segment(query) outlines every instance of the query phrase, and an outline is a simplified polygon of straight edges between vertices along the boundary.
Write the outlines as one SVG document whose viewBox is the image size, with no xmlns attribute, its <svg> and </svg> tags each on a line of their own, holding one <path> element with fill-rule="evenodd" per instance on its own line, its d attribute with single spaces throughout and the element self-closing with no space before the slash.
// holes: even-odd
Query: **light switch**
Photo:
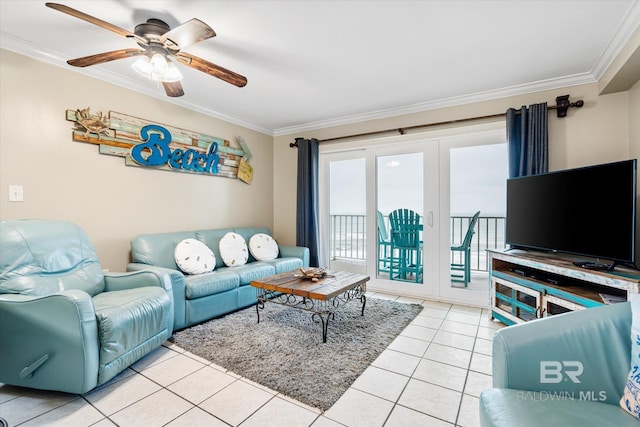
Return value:
<svg viewBox="0 0 640 427">
<path fill-rule="evenodd" d="M 23 187 L 22 185 L 9 185 L 9 201 L 12 202 L 21 202 L 24 200 Z"/>
</svg>

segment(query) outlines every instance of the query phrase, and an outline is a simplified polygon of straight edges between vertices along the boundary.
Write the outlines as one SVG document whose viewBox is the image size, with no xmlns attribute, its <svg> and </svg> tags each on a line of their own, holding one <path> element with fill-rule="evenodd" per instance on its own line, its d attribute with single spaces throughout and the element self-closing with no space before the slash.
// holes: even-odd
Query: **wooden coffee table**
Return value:
<svg viewBox="0 0 640 427">
<path fill-rule="evenodd" d="M 256 309 L 259 324 L 260 320 L 260 310 L 265 308 L 265 303 L 269 302 L 305 310 L 312 313 L 312 320 L 317 323 L 322 322 L 322 330 L 323 342 L 326 343 L 329 320 L 335 320 L 334 312 L 349 301 L 359 299 L 362 304 L 361 316 L 363 316 L 366 303 L 366 283 L 370 276 L 340 271 L 327 271 L 328 276 L 315 281 L 305 278 L 295 276 L 300 272 L 296 271 L 281 273 L 250 282 L 252 286 L 256 288 L 258 301 Z"/>
</svg>

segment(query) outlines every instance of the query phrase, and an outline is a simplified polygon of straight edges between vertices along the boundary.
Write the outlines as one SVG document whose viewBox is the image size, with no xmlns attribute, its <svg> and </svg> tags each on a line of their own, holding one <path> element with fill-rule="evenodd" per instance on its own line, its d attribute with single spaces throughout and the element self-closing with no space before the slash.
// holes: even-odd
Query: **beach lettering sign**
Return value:
<svg viewBox="0 0 640 427">
<path fill-rule="evenodd" d="M 171 141 L 171 135 L 164 127 L 157 125 L 147 125 L 140 130 L 141 138 L 144 142 L 136 145 L 131 148 L 131 158 L 137 163 L 144 166 L 159 166 L 168 164 L 171 168 L 197 172 L 205 172 L 213 174 L 217 173 L 219 158 L 216 153 L 218 146 L 216 142 L 212 142 L 209 147 L 206 154 L 201 153 L 190 148 L 185 150 L 178 148 L 171 150 L 169 145 Z"/>
<path fill-rule="evenodd" d="M 253 168 L 248 162 L 251 156 L 248 146 L 239 135 L 236 139 L 239 147 L 232 147 L 229 141 L 211 136 L 170 126 L 151 123 L 143 119 L 111 111 L 106 116 L 101 112 L 93 114 L 88 109 L 66 110 L 66 119 L 75 123 L 72 140 L 99 145 L 99 153 L 124 157 L 126 165 L 231 178 L 250 184 L 253 176 Z"/>
</svg>

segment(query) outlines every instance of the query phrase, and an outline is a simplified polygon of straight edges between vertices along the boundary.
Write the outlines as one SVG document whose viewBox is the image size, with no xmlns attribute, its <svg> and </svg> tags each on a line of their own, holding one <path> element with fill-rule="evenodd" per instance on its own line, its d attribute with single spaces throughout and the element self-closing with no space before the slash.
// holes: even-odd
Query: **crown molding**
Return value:
<svg viewBox="0 0 640 427">
<path fill-rule="evenodd" d="M 590 73 L 582 73 L 574 75 L 545 80 L 467 95 L 420 103 L 402 107 L 380 110 L 356 115 L 346 116 L 339 118 L 309 123 L 276 129 L 273 136 L 280 136 L 311 131 L 320 129 L 372 120 L 383 119 L 416 113 L 479 102 L 538 92 L 583 84 L 594 83 L 597 79 Z"/>
<path fill-rule="evenodd" d="M 596 61 L 592 69 L 592 73 L 597 80 L 601 78 L 609 66 L 612 64 L 616 57 L 622 50 L 638 27 L 640 29 L 640 1 L 635 1 L 630 6 L 621 23 L 604 50 Z"/>
<path fill-rule="evenodd" d="M 180 106 L 196 112 L 240 126 L 268 135 L 273 137 L 273 131 L 235 117 L 230 116 L 213 110 L 201 104 L 188 101 L 178 98 L 171 98 L 160 92 L 134 79 L 125 78 L 114 73 L 105 70 L 100 67 L 77 68 L 67 66 L 66 61 L 60 53 L 39 47 L 22 39 L 16 38 L 0 31 L 0 48 L 4 49 L 72 71 L 95 78 L 157 99 L 166 102 Z"/>
</svg>

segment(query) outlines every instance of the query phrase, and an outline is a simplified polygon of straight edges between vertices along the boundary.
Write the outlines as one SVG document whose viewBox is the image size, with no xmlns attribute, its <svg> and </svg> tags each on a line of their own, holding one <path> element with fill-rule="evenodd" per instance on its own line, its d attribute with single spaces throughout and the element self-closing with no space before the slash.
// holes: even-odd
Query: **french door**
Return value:
<svg viewBox="0 0 640 427">
<path fill-rule="evenodd" d="M 371 160 L 373 177 L 368 193 L 375 195 L 370 202 L 370 219 L 375 213 L 376 221 L 371 227 L 376 237 L 371 241 L 369 246 L 374 255 L 370 257 L 368 274 L 373 278 L 373 287 L 382 291 L 420 297 L 437 295 L 438 252 L 439 230 L 437 226 L 438 182 L 438 141 L 422 141 L 399 145 L 383 146 L 370 149 L 369 154 Z M 399 221 L 391 223 L 391 216 L 397 214 L 402 216 L 406 214 L 415 215 L 420 229 L 416 231 Z M 396 246 L 393 240 L 400 240 Z M 415 240 L 410 236 L 415 233 Z M 380 217 L 380 223 L 376 220 Z"/>
<path fill-rule="evenodd" d="M 412 141 L 404 144 L 370 146 L 359 150 L 321 153 L 320 181 L 321 205 L 321 219 L 322 251 L 325 256 L 325 264 L 334 269 L 364 273 L 370 276 L 369 289 L 419 297 L 436 295 L 439 231 L 437 227 L 438 181 L 438 141 Z M 420 239 L 421 243 L 416 250 L 401 254 L 409 260 L 404 264 L 413 267 L 413 271 L 405 274 L 399 269 L 401 250 L 391 248 L 389 214 L 398 209 L 409 210 L 419 215 L 421 223 Z M 386 243 L 380 233 L 380 229 L 386 230 Z"/>
<path fill-rule="evenodd" d="M 506 180 L 508 175 L 507 154 L 504 129 L 500 129 L 441 139 L 439 143 L 439 162 L 440 168 L 439 183 L 440 193 L 439 200 L 441 239 L 438 253 L 442 254 L 439 273 L 438 297 L 444 300 L 483 306 L 487 306 L 489 285 L 486 249 L 504 249 L 504 223 L 506 207 Z M 473 215 L 479 212 L 477 221 L 473 225 Z M 469 232 L 470 238 L 466 247 L 464 240 Z"/>
<path fill-rule="evenodd" d="M 359 272 L 370 276 L 369 290 L 418 297 L 424 297 L 483 306 L 488 302 L 488 285 L 485 248 L 502 248 L 504 209 L 504 186 L 507 170 L 503 127 L 459 136 L 435 139 L 411 140 L 408 136 L 370 141 L 354 149 L 354 144 L 326 148 L 321 145 L 320 159 L 321 229 L 322 265 L 333 269 Z M 399 209 L 414 212 L 420 219 L 419 246 L 403 252 L 390 244 L 392 229 L 388 215 Z M 473 228 L 470 259 L 464 259 L 465 252 L 452 250 L 462 244 L 473 214 L 480 211 L 480 216 Z M 454 271 L 451 266 L 470 262 L 470 266 Z M 463 277 L 467 268 L 469 277 Z"/>
</svg>

